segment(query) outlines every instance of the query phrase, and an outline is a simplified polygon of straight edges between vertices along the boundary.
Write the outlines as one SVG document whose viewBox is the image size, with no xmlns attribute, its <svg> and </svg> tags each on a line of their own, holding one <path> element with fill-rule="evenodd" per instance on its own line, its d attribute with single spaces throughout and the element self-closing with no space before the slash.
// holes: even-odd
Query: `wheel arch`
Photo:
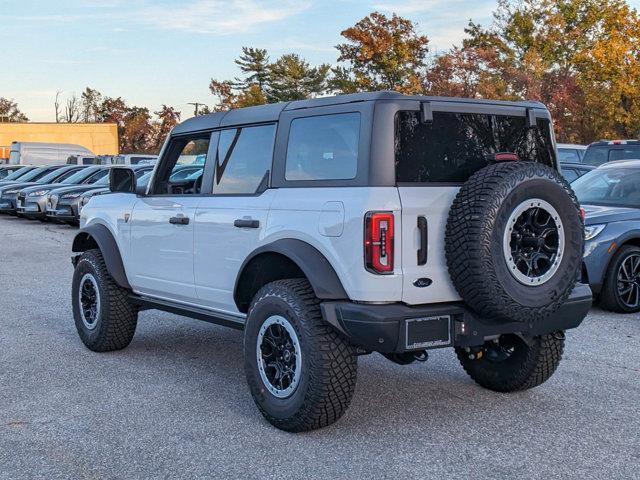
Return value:
<svg viewBox="0 0 640 480">
<path fill-rule="evenodd" d="M 309 243 L 295 239 L 282 239 L 255 249 L 244 261 L 239 271 L 234 288 L 234 300 L 239 311 L 246 313 L 252 298 L 262 286 L 273 281 L 289 278 L 306 278 L 311 285 L 317 297 L 324 300 L 339 300 L 349 298 L 335 270 L 323 254 Z"/>
<path fill-rule="evenodd" d="M 117 243 L 111 231 L 105 226 L 101 224 L 94 224 L 81 229 L 74 238 L 72 246 L 72 252 L 79 253 L 95 248 L 99 249 L 104 259 L 107 270 L 113 279 L 119 286 L 127 289 L 131 289 Z"/>
</svg>

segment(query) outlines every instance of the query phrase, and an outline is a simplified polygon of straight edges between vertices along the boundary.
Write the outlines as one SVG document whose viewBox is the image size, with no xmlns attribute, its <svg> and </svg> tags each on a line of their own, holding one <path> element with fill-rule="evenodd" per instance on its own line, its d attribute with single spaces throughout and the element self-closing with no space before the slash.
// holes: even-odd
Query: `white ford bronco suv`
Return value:
<svg viewBox="0 0 640 480">
<path fill-rule="evenodd" d="M 427 359 L 428 349 L 454 347 L 462 367 L 480 386 L 502 393 L 532 388 L 547 380 L 559 365 L 564 345 L 564 331 L 579 326 L 591 305 L 590 288 L 579 283 L 583 252 L 583 218 L 574 194 L 558 170 L 550 112 L 537 102 L 507 102 L 400 95 L 392 92 L 374 92 L 251 107 L 192 118 L 174 128 L 164 146 L 148 186 L 140 192 L 132 171 L 122 166 L 111 169 L 111 193 L 94 197 L 82 210 L 81 229 L 74 240 L 73 314 L 79 335 L 89 349 L 100 352 L 122 349 L 132 342 L 140 309 L 159 309 L 243 330 L 245 375 L 255 403 L 269 422 L 286 431 L 304 431 L 330 425 L 346 411 L 355 389 L 358 355 L 378 352 L 400 365 Z M 199 158 L 203 174 L 174 181 L 174 166 Z"/>
</svg>

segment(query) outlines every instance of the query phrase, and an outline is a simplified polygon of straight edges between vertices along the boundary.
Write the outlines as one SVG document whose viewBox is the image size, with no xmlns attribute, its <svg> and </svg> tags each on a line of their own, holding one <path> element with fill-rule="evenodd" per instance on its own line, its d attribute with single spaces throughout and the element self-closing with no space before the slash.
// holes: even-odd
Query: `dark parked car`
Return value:
<svg viewBox="0 0 640 480">
<path fill-rule="evenodd" d="M 0 213 L 16 213 L 16 204 L 18 192 L 23 188 L 40 184 L 49 184 L 65 172 L 62 165 L 46 166 L 35 168 L 15 180 L 7 181 L 0 184 Z"/>
<path fill-rule="evenodd" d="M 610 141 L 602 140 L 589 145 L 585 153 L 582 163 L 589 165 L 598 166 L 611 161 L 635 159 L 640 159 L 640 140 L 616 140 Z"/>
<path fill-rule="evenodd" d="M 597 167 L 578 163 L 566 163 L 560 162 L 560 168 L 561 172 L 567 181 L 570 183 Z"/>
<path fill-rule="evenodd" d="M 63 223 L 67 223 L 75 225 L 79 224 L 79 217 L 82 207 L 89 201 L 92 196 L 109 192 L 109 175 L 110 167 L 102 169 L 106 172 L 100 179 L 93 183 L 89 184 L 83 184 L 72 186 L 62 186 L 51 191 L 47 196 L 45 212 L 47 218 L 53 220 Z M 141 164 L 130 166 L 135 171 L 138 182 L 142 182 L 140 177 L 150 175 L 153 169 L 153 165 L 145 165 Z"/>
<path fill-rule="evenodd" d="M 46 220 L 46 214 L 47 198 L 50 193 L 67 186 L 78 185 L 83 185 L 90 186 L 108 174 L 108 169 L 102 166 L 75 166 L 71 167 L 65 167 L 65 174 L 60 177 L 50 184 L 40 184 L 22 189 L 18 194 L 16 212 L 28 218 L 34 218 L 42 220 Z"/>
<path fill-rule="evenodd" d="M 583 271 L 583 282 L 590 284 L 594 294 L 598 294 L 601 306 L 606 309 L 618 312 L 640 312 L 640 160 L 636 161 L 611 162 L 592 171 L 575 181 L 572 186 L 586 212 L 585 231 L 585 249 Z"/>
</svg>

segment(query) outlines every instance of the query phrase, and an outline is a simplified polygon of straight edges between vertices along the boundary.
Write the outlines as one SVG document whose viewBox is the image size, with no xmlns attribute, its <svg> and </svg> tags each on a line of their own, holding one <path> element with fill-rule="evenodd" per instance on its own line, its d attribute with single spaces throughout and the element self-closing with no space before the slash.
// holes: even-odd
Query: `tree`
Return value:
<svg viewBox="0 0 640 480">
<path fill-rule="evenodd" d="M 468 36 L 463 45 L 463 50 L 479 48 L 492 51 L 501 66 L 496 73 L 508 82 L 507 97 L 536 99 L 548 105 L 555 120 L 558 139 L 586 143 L 598 138 L 635 137 L 640 130 L 640 16 L 622 0 L 531 0 L 513 1 L 501 0 L 495 13 L 493 26 L 485 29 L 471 21 L 466 31 Z M 481 66 L 478 70 L 487 73 L 487 69 Z"/>
<path fill-rule="evenodd" d="M 55 119 L 56 123 L 60 123 L 60 96 L 63 92 L 59 89 L 56 93 L 54 104 L 55 112 Z"/>
<path fill-rule="evenodd" d="M 269 78 L 269 57 L 266 49 L 259 49 L 248 47 L 242 47 L 242 54 L 235 60 L 235 64 L 239 66 L 240 70 L 246 75 L 244 79 L 235 79 L 242 86 L 249 87 L 255 83 L 262 91 Z"/>
<path fill-rule="evenodd" d="M 75 93 L 67 99 L 63 118 L 64 122 L 69 123 L 75 123 L 79 121 L 81 117 L 81 105 L 80 101 Z"/>
<path fill-rule="evenodd" d="M 428 37 L 417 33 L 415 23 L 394 14 L 390 18 L 380 12 L 374 12 L 357 22 L 355 26 L 346 29 L 340 33 L 348 41 L 336 46 L 340 54 L 338 60 L 347 64 L 333 69 L 334 77 L 331 84 L 333 90 L 343 93 L 367 90 L 394 90 L 405 93 L 418 93 L 422 91 L 422 82 L 426 69 L 426 56 L 428 52 Z"/>
<path fill-rule="evenodd" d="M 159 121 L 153 125 L 153 130 L 152 149 L 155 151 L 159 151 L 171 131 L 180 120 L 181 113 L 174 108 L 163 104 L 161 109 L 153 113 L 158 117 Z"/>
<path fill-rule="evenodd" d="M 29 120 L 27 116 L 22 112 L 20 110 L 17 103 L 13 100 L 2 97 L 0 97 L 0 122 L 28 122 Z"/>
<path fill-rule="evenodd" d="M 266 89 L 267 93 L 267 98 L 270 103 L 304 99 L 319 95 L 326 91 L 328 78 L 330 67 L 328 64 L 323 64 L 317 67 L 312 67 L 306 61 L 296 54 L 285 54 L 269 66 L 269 81 Z"/>
<path fill-rule="evenodd" d="M 153 133 L 153 128 L 148 108 L 134 107 L 129 108 L 124 118 L 124 124 L 123 133 L 120 139 L 121 145 L 121 151 L 124 153 L 145 153 L 154 151 L 155 146 L 151 140 Z"/>
<path fill-rule="evenodd" d="M 327 89 L 330 66 L 325 64 L 313 68 L 302 58 L 296 54 L 284 54 L 273 63 L 269 63 L 269 58 L 266 50 L 243 47 L 241 55 L 235 62 L 247 77 L 232 80 L 222 80 L 212 79 L 209 85 L 209 89 L 219 100 L 212 110 L 217 111 L 223 111 L 234 108 L 239 108 L 276 102 L 309 98 L 324 93 Z"/>
<path fill-rule="evenodd" d="M 98 122 L 98 112 L 102 98 L 102 94 L 98 91 L 87 86 L 81 96 L 82 121 L 86 123 L 91 122 Z"/>
</svg>

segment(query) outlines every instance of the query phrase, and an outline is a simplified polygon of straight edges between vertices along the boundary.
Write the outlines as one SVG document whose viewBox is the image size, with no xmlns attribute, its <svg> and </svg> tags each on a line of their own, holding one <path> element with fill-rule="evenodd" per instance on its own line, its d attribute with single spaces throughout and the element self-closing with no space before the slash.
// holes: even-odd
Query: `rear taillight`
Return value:
<svg viewBox="0 0 640 480">
<path fill-rule="evenodd" d="M 365 217 L 365 236 L 364 240 L 365 260 L 365 265 L 368 270 L 374 273 L 381 274 L 388 274 L 393 273 L 394 265 L 394 217 L 392 212 L 369 212 Z"/>
</svg>

